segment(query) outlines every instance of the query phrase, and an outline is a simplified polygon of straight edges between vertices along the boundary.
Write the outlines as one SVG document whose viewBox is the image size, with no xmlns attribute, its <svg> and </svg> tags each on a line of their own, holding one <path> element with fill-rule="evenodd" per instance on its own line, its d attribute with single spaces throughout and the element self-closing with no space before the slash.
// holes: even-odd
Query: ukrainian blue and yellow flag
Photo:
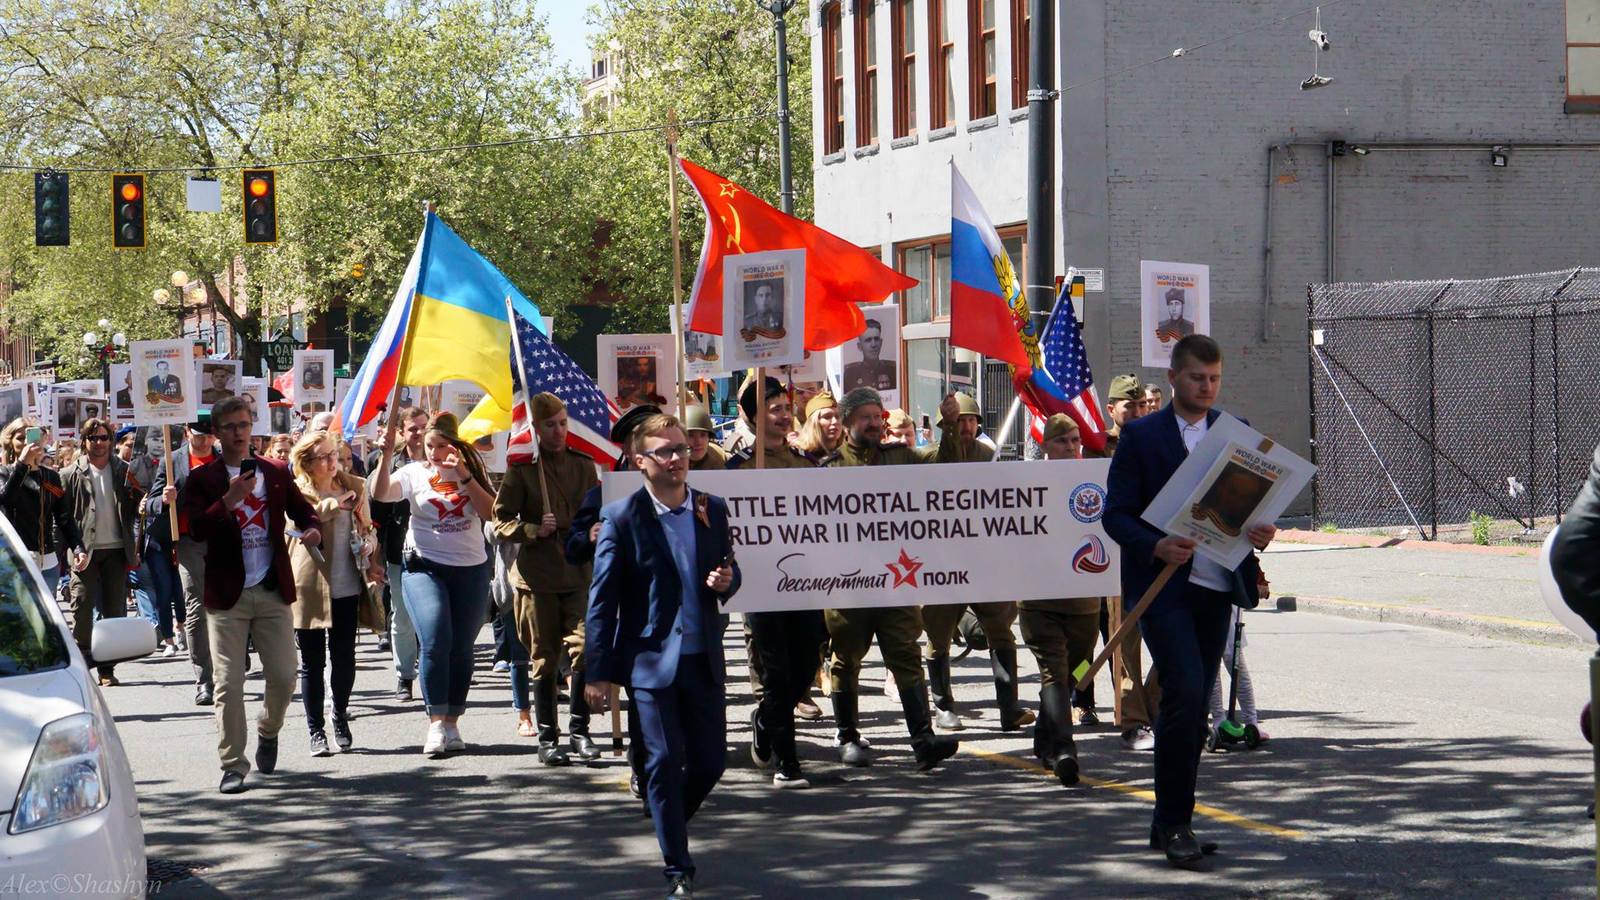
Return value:
<svg viewBox="0 0 1600 900">
<path fill-rule="evenodd" d="M 511 327 L 506 300 L 529 321 L 540 321 L 541 313 L 505 275 L 452 231 L 436 214 L 429 212 L 418 244 L 386 317 L 340 409 L 339 420 L 348 433 L 374 418 L 396 384 L 426 386 L 461 378 L 479 385 L 487 394 L 483 405 L 503 414 L 504 424 L 488 423 L 491 431 L 510 428 L 513 388 L 510 366 Z"/>
</svg>

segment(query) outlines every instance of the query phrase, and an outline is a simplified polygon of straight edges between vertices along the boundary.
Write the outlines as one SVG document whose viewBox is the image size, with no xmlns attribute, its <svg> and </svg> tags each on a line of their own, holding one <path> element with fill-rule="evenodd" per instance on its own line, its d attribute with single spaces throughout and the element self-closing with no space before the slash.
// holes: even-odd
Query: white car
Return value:
<svg viewBox="0 0 1600 900">
<path fill-rule="evenodd" d="M 38 568 L 8 521 L 0 515 L 0 896 L 46 896 L 143 897 L 146 889 L 146 857 L 133 776 L 111 714 L 74 641 L 64 616 L 47 592 Z M 116 663 L 147 655 L 155 648 L 155 632 L 148 622 L 136 617 L 100 620 L 94 627 L 91 646 L 97 659 Z"/>
</svg>

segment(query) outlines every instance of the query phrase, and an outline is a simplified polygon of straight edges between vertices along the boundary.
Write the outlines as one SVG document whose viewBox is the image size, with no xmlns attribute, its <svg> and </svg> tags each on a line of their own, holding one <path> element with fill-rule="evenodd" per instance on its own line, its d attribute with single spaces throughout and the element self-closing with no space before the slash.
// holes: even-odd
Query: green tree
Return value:
<svg viewBox="0 0 1600 900">
<path fill-rule="evenodd" d="M 422 224 L 419 200 L 433 200 L 450 226 L 493 261 L 550 314 L 559 314 L 587 282 L 581 260 L 593 236 L 593 215 L 571 200 L 588 181 L 585 159 L 565 139 L 437 154 L 360 158 L 389 151 L 558 137 L 575 127 L 575 78 L 554 64 L 547 34 L 532 0 L 319 0 L 315 4 L 288 0 L 0 0 L 0 134 L 0 158 L 65 168 L 151 169 L 149 247 L 143 251 L 111 250 L 109 179 L 102 173 L 73 173 L 71 248 L 33 247 L 30 173 L 21 170 L 0 175 L 0 276 L 10 279 L 6 321 L 32 333 L 74 373 L 81 331 L 103 315 L 114 319 L 136 338 L 172 335 L 175 315 L 152 298 L 176 268 L 201 278 L 218 297 L 218 277 L 238 258 L 248 311 L 233 324 L 248 337 L 258 333 L 263 306 L 280 313 L 298 299 L 315 315 L 339 297 L 353 310 L 382 314 Z M 238 171 L 220 166 L 338 159 L 279 169 L 279 245 L 243 247 Z M 222 180 L 222 214 L 186 212 L 183 177 L 211 171 Z M 367 278 L 350 277 L 355 263 L 363 264 Z"/>
<path fill-rule="evenodd" d="M 719 124 L 684 126 L 679 143 L 680 154 L 742 185 L 777 206 L 779 196 L 778 133 L 774 22 L 753 0 L 606 0 L 591 9 L 591 20 L 597 27 L 596 47 L 610 47 L 619 59 L 621 87 L 614 106 L 589 110 L 594 126 L 612 129 L 648 128 L 666 122 L 671 111 L 682 121 L 743 119 Z M 607 224 L 607 239 L 595 250 L 609 291 L 624 299 L 613 320 L 612 330 L 665 331 L 672 297 L 666 143 L 663 131 L 648 130 L 593 140 L 586 149 L 593 161 L 589 198 L 600 219 Z M 811 136 L 810 45 L 803 2 L 787 16 L 795 215 L 811 217 Z M 679 195 L 685 300 L 688 294 L 704 228 L 704 209 L 686 181 L 680 181 Z"/>
</svg>

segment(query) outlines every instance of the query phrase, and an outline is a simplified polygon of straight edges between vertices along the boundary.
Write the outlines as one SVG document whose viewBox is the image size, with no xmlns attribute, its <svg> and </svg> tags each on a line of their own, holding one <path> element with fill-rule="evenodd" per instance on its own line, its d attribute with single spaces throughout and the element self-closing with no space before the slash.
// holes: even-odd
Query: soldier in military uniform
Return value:
<svg viewBox="0 0 1600 900">
<path fill-rule="evenodd" d="M 896 390 L 897 366 L 893 360 L 880 359 L 883 345 L 882 327 L 875 319 L 867 318 L 865 329 L 857 339 L 857 346 L 862 355 L 862 360 L 845 365 L 843 373 L 843 387 L 846 392 L 859 387 L 868 387 L 879 391 Z"/>
<path fill-rule="evenodd" d="M 1091 597 L 1023 601 L 1019 604 L 1022 636 L 1039 664 L 1041 676 L 1041 715 L 1034 728 L 1034 753 L 1056 776 L 1065 787 L 1078 783 L 1079 768 L 1072 730 L 1071 705 L 1074 667 L 1093 658 L 1104 598 Z M 1044 426 L 1041 445 L 1046 460 L 1075 459 L 1080 458 L 1081 440 L 1078 426 L 1067 416 L 1057 413 Z"/>
<path fill-rule="evenodd" d="M 819 648 L 828 635 L 820 609 L 745 613 L 744 617 L 751 670 L 758 676 L 757 706 L 752 715 L 752 759 L 761 769 L 773 771 L 773 786 L 782 789 L 809 788 L 799 762 L 795 738 L 796 708 L 811 685 L 821 663 Z M 752 424 L 758 415 L 765 415 L 764 449 L 760 469 L 812 469 L 817 464 L 786 442 L 793 419 L 791 401 L 779 380 L 767 377 L 761 389 L 761 409 L 757 404 L 757 384 L 747 383 L 740 397 L 741 410 Z M 729 460 L 728 469 L 758 468 L 753 447 L 742 449 Z"/>
<path fill-rule="evenodd" d="M 1018 706 L 1016 641 L 1012 631 L 1018 612 L 1015 602 L 996 601 L 929 605 L 922 608 L 922 617 L 927 636 L 927 672 L 938 725 L 941 729 L 958 730 L 963 726 L 954 701 L 951 677 L 950 645 L 964 610 L 971 608 L 987 638 L 1002 731 L 1013 731 L 1033 722 L 1034 714 Z M 940 441 L 938 456 L 939 462 L 989 462 L 994 452 L 977 440 L 982 415 L 976 400 L 968 394 L 958 392 L 954 395 L 957 411 L 953 429 L 948 414 L 939 424 L 946 438 Z"/>
<path fill-rule="evenodd" d="M 861 663 L 875 636 L 898 690 L 919 769 L 929 770 L 954 754 L 960 745 L 952 737 L 935 735 L 928 709 L 928 698 L 917 646 L 922 623 L 917 606 L 825 610 L 825 619 L 832 644 L 830 667 L 831 692 L 842 762 L 854 766 L 870 765 L 871 756 L 860 734 L 858 721 L 859 679 Z M 848 392 L 839 407 L 848 436 L 828 466 L 866 466 L 911 464 L 934 461 L 933 449 L 883 444 L 883 404 L 876 390 L 863 387 Z M 945 420 L 953 425 L 957 411 L 955 399 L 947 399 L 941 408 Z"/>
<path fill-rule="evenodd" d="M 1120 719 L 1116 722 L 1126 746 L 1136 750 L 1153 750 L 1152 712 L 1158 699 L 1159 686 L 1153 669 L 1147 679 L 1141 679 L 1141 639 L 1136 629 L 1124 638 L 1113 673 L 1119 696 Z M 1114 455 L 1122 427 L 1127 423 L 1143 416 L 1147 410 L 1147 392 L 1135 374 L 1125 374 L 1113 379 L 1108 392 L 1106 408 L 1109 425 L 1106 435 L 1106 446 L 1103 453 L 1085 452 L 1085 456 L 1110 458 Z M 1098 724 L 1092 687 L 1082 691 L 1075 691 L 1074 702 L 1083 724 Z M 1103 637 L 1109 637 L 1109 618 L 1102 609 L 1101 632 Z"/>
<path fill-rule="evenodd" d="M 502 542 L 522 544 L 509 576 L 515 591 L 514 612 L 519 640 L 530 652 L 540 759 L 546 765 L 567 765 L 571 759 L 560 746 L 557 705 L 560 659 L 563 651 L 571 658 L 572 674 L 569 745 L 571 752 L 587 763 L 602 755 L 589 736 L 590 710 L 584 698 L 584 630 L 591 570 L 589 563 L 571 564 L 562 553 L 575 516 L 589 491 L 599 484 L 592 462 L 566 449 L 568 419 L 564 402 L 551 393 L 540 393 L 531 399 L 533 421 L 539 452 L 535 462 L 510 466 L 496 498 L 494 532 Z"/>
<path fill-rule="evenodd" d="M 690 405 L 686 408 L 684 421 L 686 436 L 690 451 L 689 467 L 691 471 L 701 471 L 720 470 L 726 467 L 728 456 L 726 452 L 714 442 L 714 427 L 710 416 L 705 407 L 700 405 Z"/>
<path fill-rule="evenodd" d="M 1185 293 L 1183 289 L 1178 287 L 1171 287 L 1165 293 L 1164 298 L 1168 313 L 1168 318 L 1157 325 L 1156 335 L 1162 343 L 1171 343 L 1194 333 L 1194 323 L 1184 317 Z"/>
</svg>

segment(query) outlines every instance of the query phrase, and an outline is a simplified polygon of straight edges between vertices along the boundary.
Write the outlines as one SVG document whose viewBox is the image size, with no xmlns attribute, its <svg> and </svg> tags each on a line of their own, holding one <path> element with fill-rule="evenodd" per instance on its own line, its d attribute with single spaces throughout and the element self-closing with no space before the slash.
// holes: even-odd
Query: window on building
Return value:
<svg viewBox="0 0 1600 900">
<path fill-rule="evenodd" d="M 1011 102 L 1012 108 L 1019 109 L 1026 107 L 1030 76 L 1029 68 L 1030 52 L 1029 41 L 1031 21 L 1029 17 L 1029 0 L 1011 0 L 1011 35 L 1012 79 Z"/>
<path fill-rule="evenodd" d="M 930 128 L 936 129 L 948 126 L 954 122 L 956 117 L 953 75 L 954 69 L 954 18 L 959 0 L 929 0 L 929 34 L 933 63 L 931 73 Z"/>
<path fill-rule="evenodd" d="M 895 137 L 903 137 L 916 133 L 916 64 L 915 41 L 915 0 L 892 0 L 891 14 L 892 52 L 894 62 L 893 85 L 893 132 Z"/>
<path fill-rule="evenodd" d="M 905 324 L 921 324 L 948 320 L 950 314 L 951 246 L 949 236 L 900 245 L 898 249 L 898 271 L 918 280 L 918 285 L 901 293 Z M 997 230 L 1017 278 L 1023 278 L 1025 225 Z"/>
<path fill-rule="evenodd" d="M 838 152 L 843 149 L 844 137 L 843 87 L 844 81 L 844 64 L 841 25 L 841 3 L 835 0 L 822 8 L 823 85 L 824 89 L 823 150 L 825 154 Z"/>
<path fill-rule="evenodd" d="M 607 61 L 604 57 L 593 60 L 592 65 L 592 78 L 597 80 L 605 77 L 607 73 Z"/>
<path fill-rule="evenodd" d="M 1566 90 L 1569 107 L 1600 111 L 1600 0 L 1566 0 L 1567 22 L 1567 75 Z"/>
<path fill-rule="evenodd" d="M 877 103 L 876 0 L 856 0 L 854 19 L 855 35 L 856 140 L 857 146 L 869 146 L 877 143 L 878 135 L 876 115 Z"/>
<path fill-rule="evenodd" d="M 974 120 L 996 115 L 997 109 L 996 54 L 996 0 L 968 0 L 969 20 L 969 79 L 970 115 Z"/>
</svg>

